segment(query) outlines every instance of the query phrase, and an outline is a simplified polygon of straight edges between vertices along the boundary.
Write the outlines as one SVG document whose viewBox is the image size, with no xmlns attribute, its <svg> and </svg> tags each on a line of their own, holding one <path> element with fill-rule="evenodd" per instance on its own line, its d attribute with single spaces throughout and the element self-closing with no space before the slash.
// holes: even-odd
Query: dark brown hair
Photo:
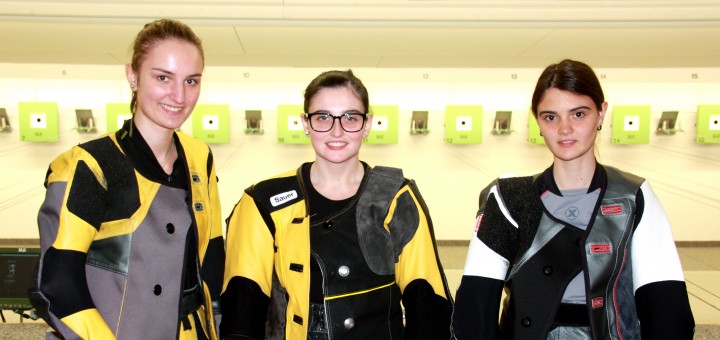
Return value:
<svg viewBox="0 0 720 340">
<path fill-rule="evenodd" d="M 597 77 L 594 72 L 587 64 L 577 61 L 566 59 L 559 63 L 549 65 L 543 72 L 538 80 L 532 97 L 531 108 L 533 114 L 537 119 L 537 108 L 546 90 L 553 88 L 581 95 L 586 95 L 593 101 L 599 111 L 602 109 L 602 105 L 605 100 L 601 86 Z"/>
<path fill-rule="evenodd" d="M 304 110 L 307 114 L 311 100 L 322 88 L 337 87 L 347 87 L 351 89 L 363 103 L 365 112 L 362 113 L 368 113 L 369 107 L 369 99 L 368 92 L 362 81 L 353 74 L 351 70 L 343 71 L 334 70 L 323 72 L 314 79 L 310 83 L 306 88 L 304 94 Z"/>
<path fill-rule="evenodd" d="M 203 61 L 204 61 L 204 54 L 201 40 L 195 34 L 190 27 L 183 23 L 176 20 L 168 19 L 158 19 L 145 25 L 143 29 L 138 33 L 133 44 L 133 53 L 130 66 L 135 73 L 139 73 L 140 67 L 145 58 L 151 49 L 159 42 L 170 39 L 175 39 L 187 42 L 195 46 L 198 50 Z M 132 114 L 135 113 L 137 105 L 137 93 L 133 91 L 130 105 Z"/>
</svg>

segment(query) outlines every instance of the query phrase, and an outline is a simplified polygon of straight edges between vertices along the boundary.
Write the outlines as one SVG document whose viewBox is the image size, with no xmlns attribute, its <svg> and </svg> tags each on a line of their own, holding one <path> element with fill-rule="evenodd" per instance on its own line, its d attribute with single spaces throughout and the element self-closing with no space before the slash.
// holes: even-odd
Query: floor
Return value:
<svg viewBox="0 0 720 340">
<path fill-rule="evenodd" d="M 678 251 L 683 265 L 691 305 L 697 327 L 695 339 L 720 339 L 720 247 L 679 247 Z M 9 339 L 43 339 L 46 326 L 42 323 L 25 320 L 23 324 L 17 323 L 21 320 L 18 315 L 5 310 L 4 314 L 8 323 L 0 325 L 0 340 Z M 457 288 L 461 277 L 467 250 L 467 245 L 454 245 L 460 242 L 452 242 L 452 245 L 446 245 L 441 242 L 438 248 L 450 287 L 453 293 Z"/>
<path fill-rule="evenodd" d="M 678 250 L 683 267 L 691 306 L 697 327 L 695 339 L 720 339 L 720 247 L 680 247 Z M 443 245 L 441 241 L 438 250 L 450 288 L 454 292 L 459 284 L 468 248 L 464 245 Z"/>
</svg>

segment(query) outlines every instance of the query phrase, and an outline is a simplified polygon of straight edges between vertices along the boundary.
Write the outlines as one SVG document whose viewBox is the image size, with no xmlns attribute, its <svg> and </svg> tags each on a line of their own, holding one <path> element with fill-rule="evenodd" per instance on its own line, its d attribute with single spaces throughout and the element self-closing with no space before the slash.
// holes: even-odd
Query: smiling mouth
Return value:
<svg viewBox="0 0 720 340">
<path fill-rule="evenodd" d="M 326 144 L 331 148 L 339 148 L 343 147 L 348 144 L 344 142 L 330 142 Z"/>
<path fill-rule="evenodd" d="M 181 107 L 177 107 L 169 106 L 165 104 L 160 104 L 161 107 L 166 110 L 172 112 L 178 112 L 182 111 L 183 108 Z"/>
</svg>

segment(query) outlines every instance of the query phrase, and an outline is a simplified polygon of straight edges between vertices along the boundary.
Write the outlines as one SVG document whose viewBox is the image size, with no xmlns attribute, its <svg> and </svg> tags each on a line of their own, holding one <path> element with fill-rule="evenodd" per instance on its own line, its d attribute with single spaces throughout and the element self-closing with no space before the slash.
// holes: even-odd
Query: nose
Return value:
<svg viewBox="0 0 720 340">
<path fill-rule="evenodd" d="M 558 126 L 558 133 L 561 135 L 566 135 L 570 134 L 573 130 L 573 128 L 570 121 L 566 119 L 561 119 Z"/>
<path fill-rule="evenodd" d="M 180 83 L 176 83 L 172 85 L 170 97 L 176 103 L 180 104 L 185 102 L 185 91 L 186 93 L 185 84 L 181 82 Z"/>
<path fill-rule="evenodd" d="M 342 130 L 341 122 L 339 117 L 333 117 L 333 124 L 331 130 L 330 129 L 331 136 L 336 137 L 340 137 L 344 132 L 343 128 Z"/>
</svg>

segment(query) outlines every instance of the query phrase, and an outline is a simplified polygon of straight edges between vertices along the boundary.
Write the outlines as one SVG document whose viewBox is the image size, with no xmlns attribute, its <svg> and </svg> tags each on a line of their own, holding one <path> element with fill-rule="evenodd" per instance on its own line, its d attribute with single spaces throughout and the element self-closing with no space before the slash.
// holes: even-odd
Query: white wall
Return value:
<svg viewBox="0 0 720 340">
<path fill-rule="evenodd" d="M 400 109 L 400 131 L 398 145 L 364 145 L 360 157 L 371 164 L 403 167 L 406 175 L 416 180 L 431 211 L 437 238 L 443 240 L 468 240 L 473 227 L 478 193 L 492 178 L 505 173 L 528 175 L 541 171 L 551 163 L 551 156 L 544 146 L 529 145 L 526 141 L 530 95 L 541 69 L 354 69 L 369 89 L 371 104 L 397 104 Z M 676 240 L 685 241 L 720 240 L 720 145 L 698 145 L 694 143 L 696 105 L 720 103 L 720 69 L 598 69 L 612 114 L 612 105 L 652 104 L 652 127 L 656 126 L 662 110 L 679 110 L 681 127 L 686 131 L 673 136 L 651 136 L 650 144 L 629 146 L 610 144 L 610 116 L 606 117 L 605 127 L 598 141 L 599 161 L 647 177 L 660 198 L 672 223 Z M 0 64 L 0 106 L 7 109 L 14 131 L 0 134 L 0 189 L 0 238 L 37 238 L 36 214 L 44 195 L 43 182 L 48 163 L 58 154 L 73 145 L 95 137 L 101 134 L 80 134 L 73 130 L 75 108 L 92 108 L 101 133 L 105 132 L 105 102 L 129 102 L 130 92 L 120 66 Z M 227 216 L 244 188 L 261 179 L 292 168 L 313 159 L 311 146 L 281 145 L 275 142 L 277 104 L 301 104 L 303 87 L 323 69 L 208 67 L 204 75 L 201 103 L 231 104 L 232 139 L 230 144 L 213 145 L 220 182 L 223 215 Z M 58 101 L 60 112 L 60 141 L 56 143 L 19 142 L 17 103 L 23 101 Z M 480 104 L 484 106 L 484 135 L 482 145 L 448 145 L 443 142 L 443 111 L 446 104 Z M 495 110 L 513 110 L 513 135 L 496 137 L 490 133 Z M 265 135 L 243 135 L 245 109 L 263 109 Z M 429 135 L 409 135 L 410 117 L 413 110 L 430 110 Z M 189 133 L 191 128 L 189 119 L 183 130 Z"/>
</svg>

